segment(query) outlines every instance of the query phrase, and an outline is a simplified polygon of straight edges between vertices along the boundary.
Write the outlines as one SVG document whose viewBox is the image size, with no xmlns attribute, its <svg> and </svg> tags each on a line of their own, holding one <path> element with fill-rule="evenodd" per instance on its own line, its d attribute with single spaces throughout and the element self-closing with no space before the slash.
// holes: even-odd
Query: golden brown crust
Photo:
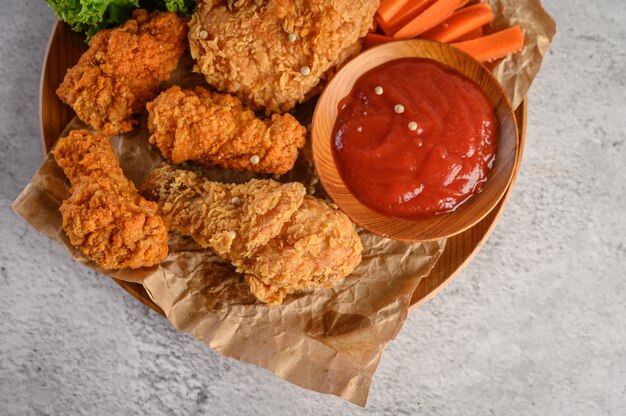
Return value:
<svg viewBox="0 0 626 416">
<path fill-rule="evenodd" d="M 364 37 L 372 25 L 374 14 L 378 6 L 378 0 L 279 0 L 257 1 L 205 0 L 199 3 L 190 23 L 189 39 L 191 53 L 197 64 L 197 70 L 206 76 L 207 82 L 220 91 L 235 94 L 247 105 L 256 110 L 263 108 L 268 112 L 285 112 L 319 92 L 321 85 L 320 81 L 327 79 L 330 71 L 360 51 L 359 38 Z M 311 71 L 306 74 L 305 66 Z"/>
<path fill-rule="evenodd" d="M 298 150 L 304 146 L 306 130 L 291 114 L 280 115 L 275 114 L 269 119 L 259 119 L 236 98 L 230 95 L 211 92 L 203 88 L 183 89 L 177 86 L 173 86 L 159 95 L 155 100 L 146 106 L 149 112 L 148 127 L 151 134 L 149 141 L 159 148 L 164 157 L 171 159 L 175 164 L 193 160 L 207 167 L 217 166 L 260 173 L 272 173 L 283 174 L 292 169 L 298 155 Z"/>
<path fill-rule="evenodd" d="M 172 169 L 166 166 L 152 172 L 141 187 L 142 194 L 158 203 L 158 211 L 171 229 L 189 235 L 202 246 L 212 248 L 218 255 L 229 260 L 245 277 L 253 294 L 260 300 L 269 304 L 281 304 L 285 295 L 309 287 L 326 287 L 348 275 L 360 263 L 362 246 L 353 224 L 344 213 L 330 207 L 322 201 L 305 195 L 305 188 L 299 183 L 283 184 L 269 180 L 254 180 L 238 185 L 212 182 L 189 171 Z"/>
<path fill-rule="evenodd" d="M 92 133 L 86 130 L 72 130 L 67 137 L 60 139 L 53 152 L 58 165 L 62 169 L 72 185 L 81 177 L 94 175 L 99 176 L 105 176 L 109 175 L 119 177 L 123 177 L 123 173 L 108 139 L 105 135 L 97 133 Z M 135 186 L 125 178 L 128 183 L 126 187 L 130 189 Z"/>
<path fill-rule="evenodd" d="M 124 176 L 107 137 L 99 133 L 93 134 L 85 130 L 73 130 L 67 137 L 60 139 L 53 152 L 58 164 L 67 176 L 71 185 L 69 198 L 65 200 L 60 208 L 63 218 L 63 227 L 73 245 L 80 249 L 85 256 L 105 269 L 112 269 L 149 267 L 159 263 L 168 253 L 167 230 L 163 221 L 156 213 L 157 204 L 146 200 L 139 195 L 133 183 Z"/>
<path fill-rule="evenodd" d="M 116 134 L 132 130 L 133 124 L 132 115 L 141 111 L 147 102 L 156 96 L 160 84 L 169 78 L 185 48 L 186 23 L 174 13 L 155 12 L 151 14 L 144 10 L 135 10 L 132 18 L 118 28 L 100 31 L 91 38 L 88 49 L 81 57 L 78 63 L 67 72 L 63 82 L 57 90 L 57 95 L 74 109 L 80 119 L 106 134 Z"/>
<path fill-rule="evenodd" d="M 282 226 L 289 219 L 302 203 L 305 192 L 303 185 L 299 183 L 282 184 L 275 181 L 254 179 L 243 185 L 225 184 L 209 181 L 190 171 L 173 169 L 166 166 L 152 171 L 141 187 L 141 193 L 147 198 L 158 202 L 159 211 L 170 228 L 191 236 L 202 247 L 213 247 L 219 254 L 226 253 L 232 248 L 243 255 L 248 255 L 257 248 L 266 244 L 272 238 L 280 232 Z M 236 233 L 237 238 L 226 238 L 231 231 Z M 237 198 L 238 203 L 233 204 L 233 198 Z"/>
<path fill-rule="evenodd" d="M 361 260 L 362 244 L 353 224 L 345 214 L 339 210 L 331 208 L 323 201 L 307 195 L 302 204 L 289 221 L 284 224 L 280 233 L 255 252 L 253 257 L 244 258 L 235 264 L 240 272 L 244 272 L 247 281 L 256 297 L 264 302 L 271 304 L 281 304 L 286 294 L 309 287 L 330 287 L 337 281 L 349 275 Z"/>
</svg>

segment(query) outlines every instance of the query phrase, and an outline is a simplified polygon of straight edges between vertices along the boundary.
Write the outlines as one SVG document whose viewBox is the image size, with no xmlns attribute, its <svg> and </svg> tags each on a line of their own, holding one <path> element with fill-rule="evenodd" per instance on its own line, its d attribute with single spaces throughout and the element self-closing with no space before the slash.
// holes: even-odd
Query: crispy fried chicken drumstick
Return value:
<svg viewBox="0 0 626 416">
<path fill-rule="evenodd" d="M 318 199 L 305 195 L 305 188 L 299 183 L 281 183 L 269 180 L 252 180 L 240 185 L 212 182 L 189 171 L 177 170 L 165 166 L 152 172 L 141 187 L 142 195 L 158 203 L 159 213 L 171 229 L 190 236 L 202 247 L 210 247 L 220 256 L 230 261 L 244 276 L 253 294 L 261 301 L 270 304 L 281 304 L 286 295 L 307 287 L 327 287 L 350 274 L 361 261 L 362 245 L 354 226 L 347 216 Z"/>
<path fill-rule="evenodd" d="M 53 152 L 57 162 L 71 183 L 70 197 L 63 202 L 60 208 L 63 219 L 63 227 L 73 245 L 81 250 L 86 257 L 106 269 L 136 268 L 152 266 L 159 263 L 168 253 L 168 235 L 164 222 L 156 213 L 157 205 L 141 197 L 133 183 L 124 176 L 107 137 L 99 133 L 93 134 L 85 130 L 73 130 L 67 137 L 60 139 Z"/>
<path fill-rule="evenodd" d="M 72 107 L 80 119 L 106 134 L 116 134 L 132 130 L 134 121 L 132 115 L 141 111 L 147 102 L 151 100 L 157 95 L 160 84 L 167 79 L 177 66 L 186 44 L 187 24 L 174 13 L 155 12 L 151 14 L 144 10 L 136 10 L 133 14 L 133 18 L 117 28 L 100 31 L 91 38 L 88 49 L 81 57 L 78 63 L 67 72 L 63 82 L 56 91 L 61 100 Z"/>
<path fill-rule="evenodd" d="M 236 97 L 212 92 L 200 87 L 192 89 L 182 89 L 177 86 L 173 86 L 159 95 L 153 102 L 148 103 L 147 108 L 149 112 L 148 127 L 151 134 L 149 141 L 159 149 L 164 157 L 171 159 L 175 163 L 194 161 L 209 167 L 216 166 L 260 173 L 272 173 L 283 174 L 292 169 L 298 155 L 298 150 L 304 146 L 306 130 L 291 114 L 280 115 L 275 114 L 269 119 L 262 120 L 256 117 L 252 111 L 244 107 Z"/>
<path fill-rule="evenodd" d="M 321 88 L 320 81 L 325 80 L 335 68 L 360 51 L 359 38 L 364 37 L 373 24 L 373 20 L 379 1 L 374 0 L 204 0 L 199 2 L 190 24 L 189 39 L 191 53 L 197 64 L 197 70 L 204 75 L 208 83 L 220 91 L 235 94 L 247 105 L 256 110 L 264 108 L 269 112 L 285 112 L 319 92 Z"/>
</svg>

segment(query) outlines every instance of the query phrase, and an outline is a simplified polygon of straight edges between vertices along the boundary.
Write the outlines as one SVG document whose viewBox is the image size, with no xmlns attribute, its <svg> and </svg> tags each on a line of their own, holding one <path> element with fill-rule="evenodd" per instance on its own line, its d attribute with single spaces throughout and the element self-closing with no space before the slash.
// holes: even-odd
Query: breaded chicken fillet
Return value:
<svg viewBox="0 0 626 416">
<path fill-rule="evenodd" d="M 298 155 L 298 150 L 304 146 L 306 130 L 291 114 L 280 115 L 275 114 L 269 119 L 259 119 L 236 98 L 230 95 L 211 92 L 203 88 L 183 89 L 177 86 L 173 86 L 159 95 L 155 100 L 146 105 L 149 112 L 148 127 L 151 134 L 149 141 L 158 148 L 165 157 L 178 164 L 187 161 L 194 161 L 209 167 L 216 166 L 260 173 L 272 173 L 283 174 L 292 169 Z"/>
<path fill-rule="evenodd" d="M 155 12 L 151 14 L 144 10 L 136 10 L 133 14 L 133 18 L 117 28 L 100 31 L 91 38 L 88 49 L 81 57 L 78 63 L 68 70 L 63 82 L 57 90 L 57 94 L 63 102 L 70 105 L 81 120 L 106 134 L 116 134 L 132 130 L 134 122 L 132 115 L 141 111 L 147 102 L 151 100 L 157 95 L 160 84 L 167 79 L 176 68 L 186 45 L 187 23 L 174 13 Z"/>
<path fill-rule="evenodd" d="M 158 203 L 159 213 L 171 229 L 189 235 L 202 247 L 211 248 L 220 256 L 230 261 L 245 278 L 252 292 L 260 301 L 270 304 L 281 304 L 286 294 L 309 287 L 327 287 L 350 274 L 361 261 L 362 244 L 353 224 L 345 214 L 320 200 L 306 195 L 304 187 L 299 183 L 281 183 L 269 180 L 252 180 L 240 185 L 212 182 L 189 171 L 177 170 L 165 166 L 153 171 L 142 185 L 141 194 Z"/>
<path fill-rule="evenodd" d="M 190 24 L 189 39 L 191 53 L 197 64 L 197 70 L 205 75 L 207 82 L 220 91 L 237 95 L 245 104 L 256 110 L 265 108 L 267 112 L 285 112 L 319 92 L 322 86 L 321 81 L 326 80 L 335 68 L 359 52 L 361 47 L 359 39 L 365 36 L 373 24 L 374 15 L 379 4 L 378 0 L 205 0 L 199 2 Z"/>
<path fill-rule="evenodd" d="M 164 222 L 156 213 L 157 205 L 141 197 L 133 183 L 124 176 L 107 137 L 100 133 L 93 134 L 85 130 L 73 130 L 67 137 L 60 139 L 53 152 L 56 160 L 70 181 L 70 196 L 60 207 L 63 219 L 63 227 L 73 245 L 81 250 L 86 257 L 106 269 L 138 268 L 156 265 L 168 254 L 168 235 Z"/>
</svg>

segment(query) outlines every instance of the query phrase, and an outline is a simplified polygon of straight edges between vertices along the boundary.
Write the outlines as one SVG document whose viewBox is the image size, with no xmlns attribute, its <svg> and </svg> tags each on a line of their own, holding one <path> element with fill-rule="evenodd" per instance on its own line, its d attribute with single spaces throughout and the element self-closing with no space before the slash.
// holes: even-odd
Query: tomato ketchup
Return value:
<svg viewBox="0 0 626 416">
<path fill-rule="evenodd" d="M 480 87 L 463 75 L 433 60 L 421 58 L 404 58 L 388 62 L 365 73 L 356 81 L 351 92 L 338 104 L 338 114 L 333 131 L 332 144 L 335 162 L 346 186 L 362 203 L 374 210 L 393 217 L 412 218 L 452 211 L 480 191 L 488 176 L 495 159 L 498 126 L 490 100 Z"/>
</svg>

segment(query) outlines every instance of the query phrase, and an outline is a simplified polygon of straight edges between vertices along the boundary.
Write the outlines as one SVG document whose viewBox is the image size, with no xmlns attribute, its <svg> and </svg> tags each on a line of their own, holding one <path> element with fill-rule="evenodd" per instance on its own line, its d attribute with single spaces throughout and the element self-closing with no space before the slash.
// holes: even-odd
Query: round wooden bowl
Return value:
<svg viewBox="0 0 626 416">
<path fill-rule="evenodd" d="M 462 51 L 442 43 L 423 40 L 409 40 L 384 44 L 364 52 L 341 69 L 324 90 L 316 106 L 312 124 L 312 144 L 314 161 L 321 183 L 334 202 L 356 223 L 365 229 L 382 236 L 403 241 L 430 241 L 449 237 L 463 232 L 483 219 L 497 204 L 505 193 L 511 181 L 517 160 L 518 144 L 518 135 L 516 119 L 506 92 L 492 74 L 480 63 Z M 333 130 L 338 111 L 338 103 L 349 94 L 356 80 L 366 72 L 391 60 L 410 57 L 427 58 L 442 63 L 471 79 L 485 92 L 491 101 L 499 126 L 495 163 L 481 192 L 452 212 L 413 219 L 397 218 L 377 212 L 363 204 L 348 190 L 336 167 L 333 155 Z"/>
<path fill-rule="evenodd" d="M 54 92 L 62 80 L 67 69 L 75 65 L 81 55 L 87 49 L 82 36 L 74 32 L 64 23 L 58 21 L 52 29 L 46 54 L 42 68 L 40 91 L 40 111 L 41 143 L 44 154 L 50 150 L 65 127 L 74 115 L 70 107 L 63 104 Z M 411 298 L 411 307 L 415 308 L 426 302 L 438 293 L 457 276 L 478 252 L 494 229 L 504 210 L 512 191 L 512 182 L 504 197 L 488 215 L 475 225 L 463 232 L 447 239 L 445 249 L 430 273 L 421 280 Z M 162 310 L 151 299 L 141 284 L 123 281 L 114 279 L 121 287 L 138 300 L 156 312 L 163 314 Z M 519 170 L 525 139 L 527 112 L 527 104 L 526 99 L 516 110 L 519 133 L 519 144 L 518 161 L 514 173 L 514 180 Z"/>
</svg>

